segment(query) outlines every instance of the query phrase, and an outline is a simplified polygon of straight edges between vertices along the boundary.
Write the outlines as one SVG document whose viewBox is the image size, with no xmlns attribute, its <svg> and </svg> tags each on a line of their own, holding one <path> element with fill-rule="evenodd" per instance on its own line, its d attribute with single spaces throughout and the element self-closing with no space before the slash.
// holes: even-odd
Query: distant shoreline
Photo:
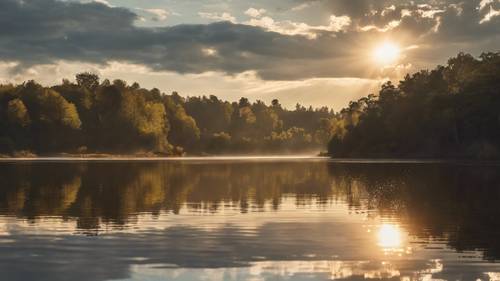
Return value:
<svg viewBox="0 0 500 281">
<path fill-rule="evenodd" d="M 386 158 L 382 159 L 372 158 L 333 158 L 325 156 L 309 155 L 255 155 L 199 156 L 183 156 L 155 157 L 151 156 L 147 157 L 141 156 L 121 155 L 105 156 L 101 155 L 92 157 L 88 156 L 79 157 L 77 156 L 28 157 L 0 157 L 0 163 L 17 162 L 17 163 L 26 162 L 153 162 L 157 161 L 174 162 L 204 162 L 208 161 L 221 162 L 229 161 L 236 162 L 249 162 L 253 161 L 270 162 L 295 161 L 321 161 L 338 164 L 432 164 L 476 165 L 485 166 L 491 165 L 496 166 L 500 165 L 500 161 L 493 160 L 487 161 L 483 160 L 463 159 L 410 159 Z"/>
<path fill-rule="evenodd" d="M 296 155 L 217 155 L 195 156 L 148 156 L 126 155 L 85 155 L 79 156 L 75 155 L 67 156 L 40 156 L 18 157 L 0 157 L 0 162 L 5 162 L 14 161 L 19 162 L 24 161 L 29 162 L 31 161 L 35 162 L 54 161 L 177 161 L 181 160 L 185 161 L 192 160 L 222 160 L 220 161 L 229 160 L 308 160 L 329 160 L 329 157 L 313 155 L 314 154 L 298 154 Z"/>
</svg>

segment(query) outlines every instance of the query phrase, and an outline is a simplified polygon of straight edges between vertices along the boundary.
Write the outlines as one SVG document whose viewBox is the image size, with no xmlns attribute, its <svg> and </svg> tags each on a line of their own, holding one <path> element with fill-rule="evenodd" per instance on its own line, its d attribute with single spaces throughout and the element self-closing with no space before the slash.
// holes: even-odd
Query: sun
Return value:
<svg viewBox="0 0 500 281">
<path fill-rule="evenodd" d="M 399 46 L 397 44 L 390 42 L 384 42 L 376 47 L 373 53 L 373 57 L 375 61 L 379 64 L 383 66 L 388 66 L 394 64 L 399 59 L 401 51 Z"/>
</svg>

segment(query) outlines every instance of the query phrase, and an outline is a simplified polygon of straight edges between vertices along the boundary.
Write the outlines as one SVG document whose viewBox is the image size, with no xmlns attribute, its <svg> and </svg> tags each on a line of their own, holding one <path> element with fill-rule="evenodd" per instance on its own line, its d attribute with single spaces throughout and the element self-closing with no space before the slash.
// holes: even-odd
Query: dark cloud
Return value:
<svg viewBox="0 0 500 281">
<path fill-rule="evenodd" d="M 8 61 L 19 61 L 23 67 L 63 60 L 103 63 L 112 60 L 126 61 L 145 65 L 155 70 L 168 70 L 183 73 L 200 73 L 208 71 L 220 71 L 232 74 L 250 70 L 263 71 L 281 63 L 293 61 L 317 61 L 342 55 L 340 49 L 324 48 L 324 44 L 332 42 L 331 37 L 324 40 L 310 40 L 302 36 L 288 36 L 273 32 L 269 32 L 257 27 L 222 22 L 205 25 L 181 25 L 159 28 L 141 28 L 134 25 L 137 16 L 128 10 L 120 8 L 115 8 L 96 3 L 85 4 L 73 2 L 63 2 L 52 0 L 5 0 L 0 3 L 0 59 Z M 292 75 L 295 79 L 312 75 L 305 72 Z M 279 79 L 279 73 L 267 73 L 268 78 Z M 215 50 L 212 54 L 206 53 L 208 49 Z"/>
<path fill-rule="evenodd" d="M 495 0 L 488 4 L 483 9 L 479 9 L 481 0 L 359 0 L 355 1 L 347 0 L 324 0 L 322 3 L 325 8 L 337 15 L 347 15 L 351 17 L 359 27 L 373 25 L 382 28 L 392 21 L 396 21 L 401 20 L 400 28 L 396 29 L 399 32 L 416 32 L 411 35 L 427 35 L 434 27 L 438 27 L 431 38 L 447 42 L 457 42 L 469 39 L 484 39 L 485 37 L 498 36 L 500 32 L 500 17 L 494 17 L 488 22 L 480 23 L 483 18 L 490 11 L 489 6 L 496 10 L 500 10 L 500 1 Z M 404 17 L 405 12 L 410 14 Z"/>
<path fill-rule="evenodd" d="M 500 1 L 492 1 L 480 10 L 481 0 L 363 0 L 356 1 L 343 0 L 325 0 L 321 2 L 324 8 L 333 14 L 350 16 L 353 22 L 352 29 L 358 30 L 363 27 L 372 26 L 382 30 L 394 21 L 398 22 L 398 26 L 384 33 L 387 38 L 392 38 L 403 43 L 407 46 L 417 46 L 419 47 L 407 52 L 407 62 L 414 66 L 414 70 L 431 67 L 436 64 L 445 62 L 448 57 L 455 55 L 459 52 L 470 52 L 477 55 L 485 51 L 498 51 L 500 43 L 500 16 L 493 17 L 488 21 L 482 21 L 490 10 L 490 6 L 494 10 L 500 10 Z"/>
<path fill-rule="evenodd" d="M 480 24 L 481 21 L 490 10 L 487 6 L 483 10 L 478 10 L 480 0 L 477 1 L 465 1 L 453 6 L 448 7 L 443 13 L 439 15 L 440 22 L 439 27 L 439 33 L 435 34 L 434 39 L 438 36 L 455 41 L 475 43 L 473 40 L 477 39 L 488 38 L 500 35 L 500 17 L 494 17 L 490 21 Z M 500 11 L 500 1 L 493 3 L 491 7 L 495 7 Z"/>
<path fill-rule="evenodd" d="M 478 11 L 479 0 L 469 1 L 463 3 L 456 1 L 420 1 L 366 0 L 352 1 L 342 0 L 326 1 L 322 3 L 337 15 L 348 14 L 354 21 L 351 31 L 338 33 L 321 32 L 315 40 L 301 36 L 290 36 L 252 26 L 222 22 L 203 25 L 180 25 L 169 27 L 139 27 L 134 24 L 139 17 L 129 10 L 96 3 L 63 2 L 54 0 L 1 0 L 0 5 L 0 60 L 20 62 L 19 68 L 25 68 L 33 65 L 54 63 L 59 60 L 80 61 L 104 64 L 110 61 L 124 61 L 144 65 L 154 70 L 164 70 L 182 73 L 200 73 L 208 71 L 220 71 L 231 75 L 253 70 L 264 79 L 302 79 L 314 77 L 371 77 L 374 73 L 367 68 L 368 64 L 359 52 L 366 49 L 367 44 L 385 37 L 403 34 L 415 41 L 404 43 L 421 44 L 432 40 L 433 44 L 442 44 L 458 42 L 478 47 L 485 39 L 490 46 L 498 41 L 500 17 L 495 17 L 483 24 L 479 24 L 486 10 Z M 381 28 L 388 23 L 401 20 L 400 26 L 386 33 L 375 31 L 361 32 L 357 28 L 368 25 L 374 25 Z M 432 17 L 425 17 L 418 13 L 419 5 L 426 2 L 444 10 Z M 403 9 L 410 10 L 412 14 L 401 19 Z M 453 55 L 460 50 L 448 50 L 447 56 Z M 432 31 L 439 22 L 437 33 Z"/>
<path fill-rule="evenodd" d="M 396 3 L 410 2 L 403 0 L 404 1 L 386 0 L 354 0 L 356 1 L 348 0 L 331 0 L 329 1 L 324 1 L 324 5 L 328 7 L 333 11 L 338 14 L 344 14 L 348 15 L 353 18 L 359 18 L 364 17 L 371 13 L 371 11 L 380 11 L 384 8 Z"/>
</svg>

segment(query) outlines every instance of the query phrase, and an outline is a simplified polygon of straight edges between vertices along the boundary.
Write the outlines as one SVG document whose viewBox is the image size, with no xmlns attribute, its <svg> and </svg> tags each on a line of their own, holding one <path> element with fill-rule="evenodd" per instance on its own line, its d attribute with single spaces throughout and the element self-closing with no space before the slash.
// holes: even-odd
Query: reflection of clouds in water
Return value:
<svg viewBox="0 0 500 281">
<path fill-rule="evenodd" d="M 427 268 L 413 274 L 402 273 L 396 268 L 401 265 L 385 262 L 349 261 L 266 261 L 252 263 L 249 267 L 237 268 L 200 269 L 190 268 L 169 268 L 161 264 L 155 265 L 133 265 L 130 270 L 131 274 L 130 278 L 124 279 L 119 281 L 138 280 L 146 280 L 207 281 L 212 281 L 225 280 L 229 281 L 238 280 L 252 281 L 263 280 L 335 280 L 386 279 L 397 278 L 401 280 L 432 280 L 432 273 L 440 272 L 443 266 L 437 261 L 430 261 L 426 264 Z"/>
<path fill-rule="evenodd" d="M 14 240 L 10 239 L 10 233 L 9 226 L 7 222 L 3 221 L 2 217 L 0 215 L 0 245 L 3 243 L 11 243 L 15 242 Z"/>
<path fill-rule="evenodd" d="M 166 280 L 153 276 L 173 276 L 167 280 L 191 280 L 208 280 L 194 277 L 214 275 L 215 280 L 271 280 L 278 276 L 285 280 L 304 280 L 308 278 L 333 279 L 357 278 L 353 280 L 394 276 L 407 277 L 423 276 L 455 280 L 466 271 L 471 280 L 484 277 L 481 272 L 494 272 L 500 269 L 493 264 L 478 264 L 479 259 L 469 263 L 460 260 L 460 254 L 446 256 L 444 271 L 439 261 L 432 261 L 425 255 L 420 255 L 418 250 L 410 256 L 401 257 L 383 255 L 373 239 L 373 233 L 368 233 L 359 225 L 337 221 L 317 223 L 300 222 L 290 223 L 268 223 L 257 228 L 251 236 L 243 229 L 229 225 L 223 228 L 208 230 L 180 226 L 131 234 L 127 233 L 118 233 L 96 237 L 43 235 L 30 235 L 12 232 L 12 243 L 0 243 L 0 272 L 14 280 L 33 280 L 62 281 L 71 273 L 73 281 L 123 279 L 148 280 Z M 441 251 L 434 251 L 431 256 L 439 256 Z M 163 265 L 153 269 L 151 265 Z"/>
<path fill-rule="evenodd" d="M 489 272 L 485 273 L 487 274 L 490 280 L 491 281 L 500 281 L 500 272 Z"/>
<path fill-rule="evenodd" d="M 0 217 L 0 236 L 10 235 L 9 234 L 9 232 L 7 228 L 7 223 L 2 221 L 2 217 Z"/>
</svg>

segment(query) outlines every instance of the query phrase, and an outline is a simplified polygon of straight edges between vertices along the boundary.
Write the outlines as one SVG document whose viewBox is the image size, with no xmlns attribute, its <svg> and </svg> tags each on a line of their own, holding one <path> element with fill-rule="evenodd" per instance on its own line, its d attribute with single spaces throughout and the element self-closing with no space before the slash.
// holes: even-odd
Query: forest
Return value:
<svg viewBox="0 0 500 281">
<path fill-rule="evenodd" d="M 327 148 L 330 156 L 345 158 L 470 158 L 492 159 L 500 156 L 500 53 L 482 53 L 478 58 L 462 53 L 450 59 L 446 65 L 408 75 L 396 85 L 389 81 L 382 85 L 378 94 L 371 94 L 351 103 L 339 112 L 335 112 L 327 106 L 315 109 L 297 104 L 293 110 L 282 107 L 277 99 L 268 105 L 261 101 L 250 102 L 246 97 L 236 102 L 224 101 L 213 95 L 184 97 L 175 92 L 166 95 L 157 89 L 144 89 L 137 82 L 129 85 L 124 80 L 101 80 L 98 75 L 86 72 L 77 74 L 75 82 L 64 80 L 58 85 L 47 88 L 31 80 L 19 85 L 0 85 L 0 154 L 13 156 L 34 155 L 52 155 L 60 153 L 83 154 L 207 155 L 228 154 L 318 152 Z"/>
<path fill-rule="evenodd" d="M 383 84 L 377 95 L 369 95 L 351 103 L 334 117 L 332 123 L 333 137 L 328 146 L 329 154 L 334 157 L 362 158 L 413 158 L 496 159 L 500 158 L 500 52 L 484 53 L 477 58 L 463 52 L 448 60 L 447 66 L 439 66 L 432 70 L 423 70 L 412 75 L 407 75 L 397 86 L 389 82 Z"/>
<path fill-rule="evenodd" d="M 97 74 L 85 72 L 76 75 L 76 81 L 63 80 L 60 85 L 45 87 L 31 80 L 19 85 L 0 85 L 0 154 L 12 156 L 57 155 L 62 153 L 75 155 L 94 154 L 157 155 L 197 155 L 261 153 L 277 153 L 319 151 L 324 148 L 332 136 L 328 134 L 335 113 L 327 107 L 317 109 L 307 108 L 298 104 L 294 110 L 284 109 L 276 99 L 270 106 L 261 101 L 251 102 L 244 97 L 237 102 L 223 101 L 212 95 L 208 96 L 182 97 L 176 92 L 169 95 L 162 93 L 157 89 L 146 90 L 136 83 L 129 85 L 124 80 L 100 80 Z"/>
</svg>

